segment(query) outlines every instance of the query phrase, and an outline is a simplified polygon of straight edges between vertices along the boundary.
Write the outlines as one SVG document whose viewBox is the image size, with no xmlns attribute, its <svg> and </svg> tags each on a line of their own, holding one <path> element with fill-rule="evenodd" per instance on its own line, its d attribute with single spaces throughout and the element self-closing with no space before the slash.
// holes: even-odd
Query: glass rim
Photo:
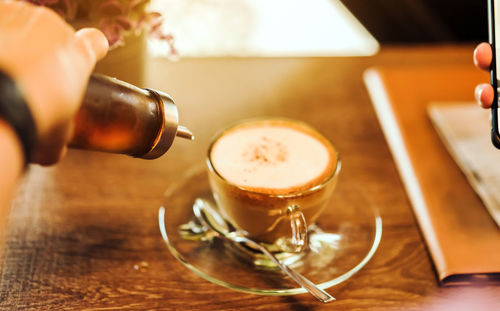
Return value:
<svg viewBox="0 0 500 311">
<path fill-rule="evenodd" d="M 206 157 L 206 163 L 209 170 L 228 185 L 246 193 L 269 197 L 270 198 L 286 198 L 288 199 L 303 196 L 317 191 L 325 187 L 339 174 L 341 166 L 341 161 L 339 152 L 331 140 L 318 130 L 314 128 L 306 122 L 294 119 L 282 117 L 259 117 L 257 118 L 251 118 L 242 120 L 234 123 L 226 127 L 215 134 L 210 143 Z M 277 194 L 261 192 L 249 189 L 236 184 L 223 177 L 215 168 L 211 160 L 211 152 L 215 143 L 222 136 L 229 131 L 244 124 L 257 122 L 260 121 L 282 121 L 296 124 L 313 132 L 329 144 L 336 158 L 333 170 L 322 182 L 306 189 L 284 194 Z"/>
</svg>

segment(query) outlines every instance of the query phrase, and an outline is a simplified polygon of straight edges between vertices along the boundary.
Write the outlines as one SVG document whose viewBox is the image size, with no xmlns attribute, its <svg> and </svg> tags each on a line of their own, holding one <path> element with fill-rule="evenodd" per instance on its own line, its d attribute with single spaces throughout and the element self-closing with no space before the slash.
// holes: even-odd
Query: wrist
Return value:
<svg viewBox="0 0 500 311">
<path fill-rule="evenodd" d="M 28 106 L 25 100 L 15 82 L 6 74 L 0 71 L 0 118 L 3 119 L 4 125 L 8 124 L 13 132 L 15 133 L 22 148 L 24 158 L 26 164 L 30 161 L 37 139 L 37 135 L 35 123 Z"/>
</svg>

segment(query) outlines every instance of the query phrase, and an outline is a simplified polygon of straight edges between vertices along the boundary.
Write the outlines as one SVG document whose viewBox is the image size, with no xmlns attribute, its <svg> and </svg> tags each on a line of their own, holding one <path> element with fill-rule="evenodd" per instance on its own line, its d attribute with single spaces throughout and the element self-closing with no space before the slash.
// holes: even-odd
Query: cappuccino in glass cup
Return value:
<svg viewBox="0 0 500 311">
<path fill-rule="evenodd" d="M 279 118 L 270 118 L 244 121 L 225 130 L 215 137 L 209 148 L 207 162 L 209 181 L 214 198 L 222 215 L 237 228 L 256 241 L 280 247 L 272 247 L 286 252 L 300 252 L 307 247 L 308 239 L 307 227 L 314 222 L 325 208 L 335 188 L 340 168 L 339 154 L 329 140 L 307 124 L 294 120 Z"/>
</svg>

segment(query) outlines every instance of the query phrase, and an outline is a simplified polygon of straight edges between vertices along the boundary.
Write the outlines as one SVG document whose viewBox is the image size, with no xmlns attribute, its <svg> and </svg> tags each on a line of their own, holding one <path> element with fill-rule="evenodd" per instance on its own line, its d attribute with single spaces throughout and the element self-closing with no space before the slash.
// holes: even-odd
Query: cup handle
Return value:
<svg viewBox="0 0 500 311">
<path fill-rule="evenodd" d="M 300 252 L 306 249 L 308 245 L 308 236 L 307 227 L 306 223 L 305 218 L 298 205 L 290 205 L 287 209 L 287 215 L 290 220 L 292 231 L 292 237 L 291 242 L 287 246 L 291 252 Z"/>
</svg>

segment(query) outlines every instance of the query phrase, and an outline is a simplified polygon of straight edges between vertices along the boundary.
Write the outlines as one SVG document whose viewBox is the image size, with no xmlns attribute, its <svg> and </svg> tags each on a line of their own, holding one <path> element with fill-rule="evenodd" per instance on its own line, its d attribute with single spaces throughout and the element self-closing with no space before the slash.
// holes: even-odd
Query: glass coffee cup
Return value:
<svg viewBox="0 0 500 311">
<path fill-rule="evenodd" d="M 253 240 L 266 244 L 271 250 L 279 252 L 301 252 L 308 247 L 308 227 L 315 222 L 325 208 L 335 188 L 340 170 L 340 160 L 338 152 L 330 141 L 316 130 L 303 122 L 281 118 L 268 118 L 243 121 L 226 129 L 216 136 L 210 145 L 207 157 L 208 178 L 211 190 L 220 212 L 232 224 Z"/>
</svg>

